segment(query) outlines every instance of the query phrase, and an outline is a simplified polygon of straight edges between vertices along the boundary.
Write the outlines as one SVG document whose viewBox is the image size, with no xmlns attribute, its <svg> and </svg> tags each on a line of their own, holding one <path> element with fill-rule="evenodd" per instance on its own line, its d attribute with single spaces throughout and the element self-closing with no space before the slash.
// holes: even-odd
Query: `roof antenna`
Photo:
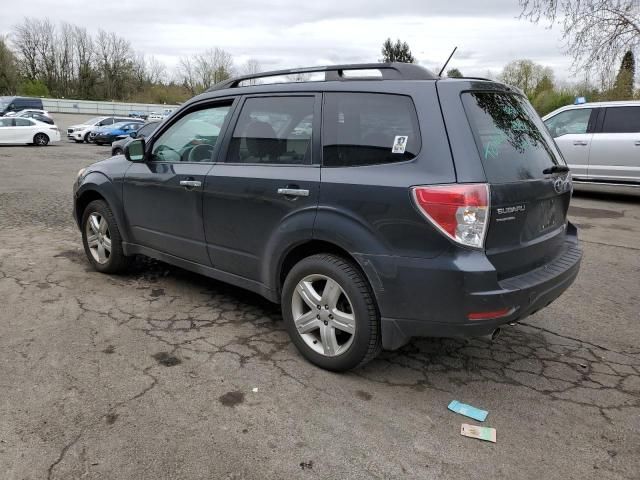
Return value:
<svg viewBox="0 0 640 480">
<path fill-rule="evenodd" d="M 446 67 L 453 56 L 457 49 L 457 45 L 453 50 L 449 56 L 447 60 L 440 71 L 438 75 L 438 77 L 441 77 Z"/>
</svg>

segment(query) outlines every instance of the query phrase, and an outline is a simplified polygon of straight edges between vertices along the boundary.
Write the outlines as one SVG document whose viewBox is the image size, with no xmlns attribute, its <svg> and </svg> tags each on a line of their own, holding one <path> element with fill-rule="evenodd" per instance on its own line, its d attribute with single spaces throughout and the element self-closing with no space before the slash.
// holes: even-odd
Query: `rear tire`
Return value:
<svg viewBox="0 0 640 480">
<path fill-rule="evenodd" d="M 122 246 L 122 238 L 114 216 L 107 203 L 102 200 L 96 200 L 89 203 L 83 212 L 81 226 L 83 244 L 85 252 L 89 261 L 96 270 L 103 273 L 120 273 L 126 270 L 130 261 L 130 257 L 125 256 Z"/>
<path fill-rule="evenodd" d="M 48 145 L 50 140 L 48 136 L 46 134 L 42 133 L 38 133 L 34 136 L 33 140 L 33 144 L 37 146 L 44 146 Z"/>
<path fill-rule="evenodd" d="M 352 369 L 365 364 L 377 356 L 381 350 L 380 320 L 372 290 L 367 280 L 355 264 L 341 257 L 331 254 L 316 254 L 302 260 L 294 266 L 288 274 L 284 283 L 282 294 L 282 312 L 286 327 L 293 342 L 303 356 L 312 363 L 324 369 L 340 372 Z"/>
</svg>

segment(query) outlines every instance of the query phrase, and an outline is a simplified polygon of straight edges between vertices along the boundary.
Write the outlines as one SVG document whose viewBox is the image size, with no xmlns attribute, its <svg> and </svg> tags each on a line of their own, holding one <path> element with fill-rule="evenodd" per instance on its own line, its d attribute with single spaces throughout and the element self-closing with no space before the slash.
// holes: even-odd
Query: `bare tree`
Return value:
<svg viewBox="0 0 640 480">
<path fill-rule="evenodd" d="M 610 72 L 625 52 L 637 49 L 640 44 L 640 2 L 636 0 L 519 0 L 522 7 L 522 16 L 536 23 L 545 18 L 551 23 L 561 25 L 568 52 L 574 57 L 574 68 Z"/>
<path fill-rule="evenodd" d="M 182 84 L 187 88 L 191 95 L 195 95 L 197 93 L 198 85 L 197 86 L 195 67 L 192 57 L 181 57 L 178 62 L 177 70 L 179 79 Z"/>
<path fill-rule="evenodd" d="M 513 61 L 505 66 L 500 76 L 500 80 L 508 84 L 516 86 L 523 90 L 526 95 L 531 96 L 540 88 L 539 86 L 543 81 L 546 85 L 553 80 L 553 73 L 551 69 L 535 63 L 530 60 L 525 59 Z"/>
<path fill-rule="evenodd" d="M 76 91 L 80 98 L 89 98 L 93 93 L 97 75 L 94 68 L 95 56 L 94 43 L 92 38 L 84 27 L 73 26 L 73 42 L 74 56 L 76 68 Z"/>
<path fill-rule="evenodd" d="M 255 59 L 250 59 L 245 62 L 245 64 L 241 67 L 240 72 L 243 75 L 256 75 L 262 71 L 262 67 L 259 61 Z M 251 79 L 247 81 L 249 85 L 254 85 L 257 83 L 257 79 Z"/>
<path fill-rule="evenodd" d="M 215 84 L 229 78 L 233 72 L 233 57 L 227 52 L 217 47 L 189 57 L 183 57 L 179 60 L 178 69 L 180 79 L 187 89 L 193 94 L 201 93 Z"/>
<path fill-rule="evenodd" d="M 131 89 L 130 80 L 132 76 L 134 68 L 134 53 L 129 42 L 113 33 L 109 33 L 100 29 L 96 41 L 97 59 L 103 87 L 103 95 L 105 99 L 126 98 Z"/>
</svg>

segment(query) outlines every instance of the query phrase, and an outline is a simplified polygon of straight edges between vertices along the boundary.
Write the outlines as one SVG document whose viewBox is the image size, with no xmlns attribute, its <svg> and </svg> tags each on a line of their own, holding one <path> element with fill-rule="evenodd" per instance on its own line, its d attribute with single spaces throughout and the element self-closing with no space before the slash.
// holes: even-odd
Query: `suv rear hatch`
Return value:
<svg viewBox="0 0 640 480">
<path fill-rule="evenodd" d="M 460 162 L 476 161 L 481 164 L 485 179 L 490 184 L 490 208 L 489 223 L 484 246 L 487 256 L 497 270 L 499 279 L 521 274 L 547 263 L 563 252 L 566 233 L 566 219 L 571 193 L 571 180 L 562 157 L 539 117 L 524 96 L 499 84 L 488 82 L 449 82 L 458 86 L 469 85 L 473 88 L 459 88 L 456 96 L 458 105 L 462 105 L 477 151 L 477 158 L 455 158 L 457 170 L 468 175 L 469 169 L 457 169 Z M 458 177 L 458 182 L 478 181 L 478 178 L 466 179 Z M 443 114 L 449 106 L 444 103 Z M 452 130 L 448 123 L 450 139 Z"/>
</svg>

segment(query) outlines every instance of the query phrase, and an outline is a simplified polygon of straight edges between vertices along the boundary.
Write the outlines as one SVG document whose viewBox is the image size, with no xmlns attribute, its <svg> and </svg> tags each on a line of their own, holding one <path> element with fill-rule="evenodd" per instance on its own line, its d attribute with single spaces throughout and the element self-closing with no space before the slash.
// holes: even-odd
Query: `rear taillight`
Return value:
<svg viewBox="0 0 640 480">
<path fill-rule="evenodd" d="M 477 248 L 483 248 L 485 236 L 489 219 L 489 186 L 485 184 L 454 184 L 450 185 L 426 186 L 412 187 L 412 196 L 420 212 L 437 228 L 449 238 L 462 245 Z"/>
</svg>

